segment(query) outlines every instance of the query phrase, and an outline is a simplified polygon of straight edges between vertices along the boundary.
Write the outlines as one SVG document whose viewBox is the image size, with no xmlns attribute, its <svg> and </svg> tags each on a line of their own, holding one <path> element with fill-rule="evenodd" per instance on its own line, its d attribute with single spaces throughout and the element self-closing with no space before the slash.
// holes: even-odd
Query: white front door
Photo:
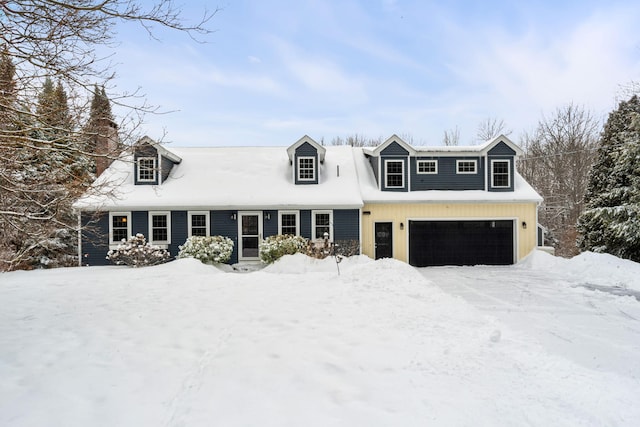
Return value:
<svg viewBox="0 0 640 427">
<path fill-rule="evenodd" d="M 239 235 L 239 260 L 259 260 L 259 243 L 262 238 L 263 230 L 262 212 L 239 212 L 239 219 L 238 223 L 239 229 L 238 233 Z"/>
</svg>

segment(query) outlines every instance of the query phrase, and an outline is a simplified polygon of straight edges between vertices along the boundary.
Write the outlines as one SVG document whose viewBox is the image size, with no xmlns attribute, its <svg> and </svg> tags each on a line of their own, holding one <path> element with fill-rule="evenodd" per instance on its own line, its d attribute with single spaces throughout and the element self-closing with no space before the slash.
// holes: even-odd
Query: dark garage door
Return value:
<svg viewBox="0 0 640 427">
<path fill-rule="evenodd" d="M 499 221 L 409 221 L 409 263 L 416 267 L 451 265 L 507 265 L 513 263 L 514 256 L 513 221 L 509 220 Z"/>
</svg>

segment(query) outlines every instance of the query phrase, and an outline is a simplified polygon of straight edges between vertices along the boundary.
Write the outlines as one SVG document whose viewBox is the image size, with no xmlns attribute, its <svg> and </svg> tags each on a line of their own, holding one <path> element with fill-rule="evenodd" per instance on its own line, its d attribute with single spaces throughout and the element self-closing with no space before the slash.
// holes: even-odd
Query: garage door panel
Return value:
<svg viewBox="0 0 640 427">
<path fill-rule="evenodd" d="M 409 261 L 411 265 L 422 267 L 427 266 L 450 265 L 505 265 L 513 263 L 513 221 L 509 220 L 491 221 L 409 221 Z"/>
</svg>

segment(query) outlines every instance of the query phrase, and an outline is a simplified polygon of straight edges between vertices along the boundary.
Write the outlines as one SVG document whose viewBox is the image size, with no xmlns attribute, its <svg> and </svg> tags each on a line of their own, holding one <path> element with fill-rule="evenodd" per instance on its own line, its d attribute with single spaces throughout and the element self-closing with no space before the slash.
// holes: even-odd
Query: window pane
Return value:
<svg viewBox="0 0 640 427">
<path fill-rule="evenodd" d="M 152 240 L 155 241 L 166 241 L 168 240 L 168 236 L 167 229 L 165 228 L 160 228 L 156 229 L 154 228 L 152 232 Z"/>
<path fill-rule="evenodd" d="M 387 162 L 387 173 L 402 173 L 402 162 Z"/>
<path fill-rule="evenodd" d="M 203 215 L 197 214 L 199 215 L 192 215 L 191 219 L 191 223 L 192 227 L 206 227 L 206 217 L 203 213 Z"/>
<path fill-rule="evenodd" d="M 193 227 L 191 232 L 192 236 L 206 236 L 206 227 Z"/>
<path fill-rule="evenodd" d="M 138 160 L 138 174 L 139 180 L 144 181 L 151 181 L 155 180 L 155 159 L 150 158 L 148 159 L 143 158 Z"/>
<path fill-rule="evenodd" d="M 251 215 L 249 216 L 242 216 L 242 235 L 258 235 L 258 215 Z"/>
<path fill-rule="evenodd" d="M 304 180 L 311 180 L 315 179 L 315 159 L 311 158 L 298 158 L 298 173 L 299 179 Z"/>
<path fill-rule="evenodd" d="M 167 215 L 152 215 L 151 221 L 152 225 L 152 232 L 151 241 L 168 241 L 168 219 Z"/>
<path fill-rule="evenodd" d="M 113 242 L 119 242 L 124 239 L 125 240 L 129 239 L 128 238 L 128 232 L 126 228 L 122 229 L 118 229 L 114 228 L 113 231 Z"/>
<path fill-rule="evenodd" d="M 281 219 L 281 233 L 286 234 L 297 235 L 296 218 L 296 214 L 282 214 Z"/>
<path fill-rule="evenodd" d="M 323 239 L 326 232 L 330 237 L 330 214 L 326 213 L 315 214 L 315 237 L 313 238 L 319 239 Z"/>
<path fill-rule="evenodd" d="M 126 230 L 127 224 L 127 216 L 113 216 L 112 221 L 113 228 L 119 228 L 124 227 Z"/>
</svg>

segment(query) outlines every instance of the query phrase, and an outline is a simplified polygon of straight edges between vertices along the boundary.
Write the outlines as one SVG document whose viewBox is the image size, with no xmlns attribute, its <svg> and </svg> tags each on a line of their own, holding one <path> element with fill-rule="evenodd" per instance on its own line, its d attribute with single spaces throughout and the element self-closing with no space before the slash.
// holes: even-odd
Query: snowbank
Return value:
<svg viewBox="0 0 640 427">
<path fill-rule="evenodd" d="M 520 265 L 527 268 L 556 271 L 560 274 L 583 278 L 585 286 L 594 285 L 598 287 L 621 288 L 640 292 L 640 264 L 627 260 L 621 259 L 612 255 L 599 253 L 585 252 L 571 259 L 556 257 L 545 252 L 536 250 L 522 261 Z"/>
</svg>

